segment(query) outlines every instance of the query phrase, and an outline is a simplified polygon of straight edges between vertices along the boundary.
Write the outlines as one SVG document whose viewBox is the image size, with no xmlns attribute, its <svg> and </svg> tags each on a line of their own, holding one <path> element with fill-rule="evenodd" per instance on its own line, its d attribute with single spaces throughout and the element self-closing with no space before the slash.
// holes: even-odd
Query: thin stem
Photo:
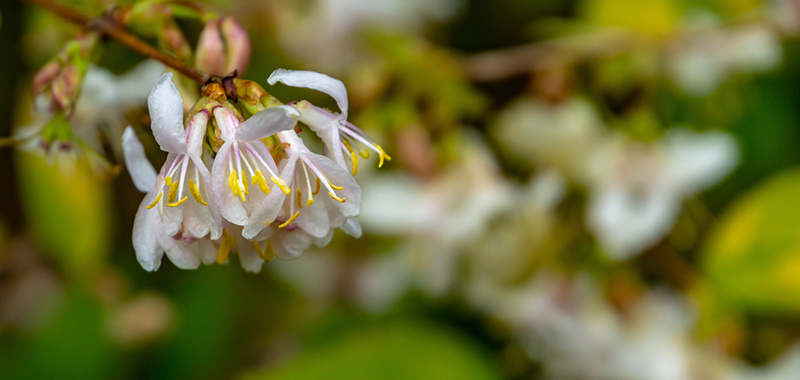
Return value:
<svg viewBox="0 0 800 380">
<path fill-rule="evenodd" d="M 140 54 L 148 58 L 154 59 L 172 68 L 202 85 L 213 77 L 187 64 L 181 60 L 169 54 L 158 49 L 139 38 L 105 17 L 93 19 L 64 5 L 56 3 L 51 0 L 26 0 L 30 3 L 47 10 L 60 17 L 80 26 L 88 28 L 96 32 L 114 39 Z"/>
</svg>

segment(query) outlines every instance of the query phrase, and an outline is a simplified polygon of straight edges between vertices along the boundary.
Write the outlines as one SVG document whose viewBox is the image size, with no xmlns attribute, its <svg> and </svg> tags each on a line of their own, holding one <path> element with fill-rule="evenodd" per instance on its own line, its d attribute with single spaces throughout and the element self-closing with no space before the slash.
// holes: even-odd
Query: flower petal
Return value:
<svg viewBox="0 0 800 380">
<path fill-rule="evenodd" d="M 312 240 L 311 236 L 299 229 L 295 229 L 292 231 L 287 231 L 284 229 L 280 229 L 275 231 L 275 232 L 270 239 L 272 248 L 275 252 L 276 256 L 284 260 L 291 260 L 299 258 L 302 255 L 303 251 L 311 246 Z"/>
<path fill-rule="evenodd" d="M 342 231 L 343 231 L 350 236 L 356 238 L 360 238 L 362 235 L 362 228 L 358 220 L 354 218 L 349 218 L 345 224 L 341 226 Z"/>
<path fill-rule="evenodd" d="M 261 270 L 264 262 L 255 250 L 254 243 L 237 236 L 236 241 L 237 241 L 239 260 L 242 268 L 251 273 L 259 273 Z M 265 248 L 263 242 L 260 242 L 262 248 Z"/>
<path fill-rule="evenodd" d="M 232 148 L 231 142 L 225 142 L 220 149 L 214 161 L 211 173 L 211 188 L 213 201 L 217 202 L 220 214 L 227 220 L 232 223 L 238 225 L 243 225 L 247 220 L 247 213 L 240 201 L 237 197 L 233 195 L 228 183 L 230 173 L 227 164 Z"/>
<path fill-rule="evenodd" d="M 160 232 L 160 218 L 156 210 L 152 210 L 145 208 L 148 204 L 147 200 L 153 198 L 152 194 L 148 194 L 140 205 L 135 218 L 133 227 L 132 240 L 137 259 L 142 267 L 147 271 L 154 271 L 159 268 L 164 251 L 159 245 L 157 236 Z"/>
<path fill-rule="evenodd" d="M 247 239 L 255 239 L 263 229 L 275 220 L 285 199 L 286 195 L 273 184 L 270 187 L 271 191 L 258 206 L 257 210 L 248 218 L 243 227 L 242 236 Z M 282 163 L 280 174 L 282 178 L 291 178 L 294 172 L 297 158 L 291 158 Z"/>
<path fill-rule="evenodd" d="M 252 141 L 271 136 L 278 132 L 291 129 L 295 126 L 300 117 L 300 112 L 293 107 L 282 105 L 268 108 L 257 113 L 239 125 L 235 133 L 235 139 L 239 141 Z"/>
<path fill-rule="evenodd" d="M 301 113 L 301 117 L 300 121 L 306 125 L 322 139 L 327 149 L 327 154 L 339 164 L 342 168 L 347 169 L 346 163 L 342 154 L 342 144 L 339 135 L 339 131 L 338 127 L 339 123 L 338 117 L 330 112 L 321 108 L 317 107 L 306 101 L 302 101 L 297 104 L 298 109 Z"/>
<path fill-rule="evenodd" d="M 345 86 L 340 80 L 332 78 L 323 74 L 311 71 L 300 71 L 281 69 L 277 69 L 272 73 L 268 79 L 268 84 L 273 85 L 277 82 L 281 82 L 287 85 L 295 87 L 302 87 L 316 90 L 325 93 L 334 98 L 342 113 L 342 120 L 347 119 L 348 109 L 348 100 Z"/>
<path fill-rule="evenodd" d="M 124 132 L 122 138 L 122 144 L 123 152 L 128 171 L 134 184 L 139 191 L 146 193 L 152 191 L 155 187 L 157 175 L 152 165 L 148 160 L 145 154 L 144 149 L 137 137 L 132 127 L 128 126 Z"/>
<path fill-rule="evenodd" d="M 310 206 L 303 207 L 300 211 L 295 223 L 297 226 L 307 233 L 316 238 L 321 238 L 326 236 L 331 230 L 330 222 L 327 211 L 323 202 L 316 202 Z"/>
<path fill-rule="evenodd" d="M 153 134 L 161 149 L 167 152 L 178 153 L 186 153 L 186 136 L 183 124 L 183 117 L 184 105 L 179 92 L 172 80 L 172 73 L 169 72 L 162 75 L 152 90 L 148 98 L 148 107 L 151 119 L 151 127 Z"/>
<path fill-rule="evenodd" d="M 337 206 L 344 216 L 348 218 L 359 216 L 361 209 L 361 188 L 352 176 L 347 171 L 336 164 L 330 158 L 314 153 L 306 153 L 305 156 L 309 158 L 319 167 L 332 183 L 343 188 L 343 190 L 338 191 L 341 197 L 345 198 L 346 202 L 336 202 Z"/>
<path fill-rule="evenodd" d="M 191 244 L 187 244 L 181 239 L 173 239 L 170 237 L 163 234 L 158 234 L 158 239 L 166 254 L 176 267 L 183 269 L 196 269 L 200 264 L 199 256 L 198 251 L 202 247 L 202 243 L 198 244 L 201 241 L 197 241 Z"/>
</svg>

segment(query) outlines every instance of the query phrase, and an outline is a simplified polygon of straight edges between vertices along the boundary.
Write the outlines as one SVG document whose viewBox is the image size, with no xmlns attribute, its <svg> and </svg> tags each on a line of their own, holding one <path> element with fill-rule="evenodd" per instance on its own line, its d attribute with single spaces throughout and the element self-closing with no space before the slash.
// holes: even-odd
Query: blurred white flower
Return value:
<svg viewBox="0 0 800 380">
<path fill-rule="evenodd" d="M 653 246 L 669 232 L 676 220 L 684 200 L 716 183 L 730 173 L 739 160 L 738 144 L 732 136 L 718 131 L 699 133 L 680 128 L 671 130 L 655 144 L 651 146 L 629 140 L 621 136 L 611 136 L 589 159 L 590 197 L 587 212 L 587 224 L 611 259 L 624 260 Z"/>
<path fill-rule="evenodd" d="M 81 92 L 70 120 L 73 129 L 80 138 L 95 150 L 102 151 L 102 144 L 100 140 L 100 131 L 110 141 L 121 141 L 124 126 L 128 125 L 125 120 L 125 115 L 133 109 L 145 106 L 147 98 L 152 87 L 164 71 L 164 65 L 152 60 L 145 60 L 128 72 L 118 76 L 105 69 L 94 66 L 90 66 L 84 78 Z M 122 153 L 117 144 L 110 144 L 120 158 Z"/>
<path fill-rule="evenodd" d="M 667 64 L 669 74 L 678 86 L 692 96 L 705 96 L 716 90 L 720 84 L 736 73 L 743 72 L 764 72 L 775 68 L 781 61 L 783 55 L 779 36 L 768 25 L 749 25 L 734 28 L 703 30 L 699 30 L 676 42 L 668 53 Z"/>
<path fill-rule="evenodd" d="M 329 70 L 337 70 L 358 59 L 358 53 L 360 45 L 359 33 L 367 29 L 376 28 L 394 30 L 415 30 L 420 28 L 424 22 L 449 19 L 459 8 L 462 0 L 380 0 L 370 1 L 348 0 L 316 0 L 311 4 L 302 3 L 302 9 L 298 6 L 287 10 L 286 14 L 278 18 L 278 37 L 284 48 L 306 61 Z"/>
<path fill-rule="evenodd" d="M 473 136 L 467 136 L 461 148 L 459 159 L 451 163 L 434 183 L 421 183 L 413 178 L 399 175 L 385 175 L 364 181 L 363 209 L 361 219 L 367 231 L 379 235 L 403 236 L 409 238 L 406 244 L 413 271 L 419 275 L 426 289 L 437 295 L 449 290 L 460 252 L 482 237 L 493 219 L 513 205 L 512 189 L 497 167 L 492 154 Z"/>
<path fill-rule="evenodd" d="M 560 170 L 567 174 L 575 174 L 583 166 L 585 154 L 594 147 L 603 130 L 603 124 L 591 105 L 584 101 L 576 98 L 557 104 L 551 104 L 538 99 L 523 98 L 516 101 L 500 114 L 492 131 L 492 135 L 514 162 L 529 166 L 542 165 L 551 166 Z"/>
<path fill-rule="evenodd" d="M 517 338 L 529 354 L 542 365 L 547 379 L 624 380 L 661 380 L 694 379 L 695 369 L 716 366 L 713 361 L 695 360 L 704 356 L 703 350 L 693 345 L 691 331 L 694 315 L 677 295 L 655 292 L 645 295 L 623 316 L 602 298 L 599 285 L 587 276 L 579 275 L 573 280 L 551 273 L 542 273 L 522 287 L 494 294 L 488 301 L 492 303 L 491 310 L 497 318 L 509 324 Z"/>
</svg>

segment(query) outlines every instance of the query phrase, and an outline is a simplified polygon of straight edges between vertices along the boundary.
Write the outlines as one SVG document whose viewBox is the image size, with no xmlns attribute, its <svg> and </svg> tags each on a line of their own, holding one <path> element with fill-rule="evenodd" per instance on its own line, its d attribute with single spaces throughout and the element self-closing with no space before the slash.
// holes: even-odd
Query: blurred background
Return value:
<svg viewBox="0 0 800 380">
<path fill-rule="evenodd" d="M 265 84 L 276 67 L 314 70 L 342 79 L 349 89 L 351 120 L 375 138 L 394 159 L 380 170 L 365 161 L 357 178 L 364 191 L 361 240 L 338 233 L 328 248 L 308 250 L 299 260 L 269 262 L 257 276 L 243 271 L 236 261 L 183 272 L 167 262 L 155 273 L 144 272 L 136 261 L 130 238 L 134 214 L 141 199 L 120 162 L 117 142 L 122 126 L 147 124 L 146 96 L 162 69 L 113 41 L 103 41 L 88 71 L 65 144 L 44 151 L 34 143 L 0 148 L 0 379 L 219 379 L 522 379 L 787 380 L 800 378 L 800 43 L 800 2 L 792 0 L 378 0 L 220 0 L 200 3 L 218 14 L 234 16 L 250 33 L 253 51 L 245 78 L 255 80 L 280 99 L 306 99 L 333 108 L 333 101 L 315 92 Z M 21 137 L 41 117 L 32 111 L 31 78 L 79 29 L 22 1 L 0 3 L 0 137 Z M 114 4 L 98 0 L 62 0 L 85 14 L 98 15 Z M 176 14 L 176 24 L 194 45 L 203 24 Z"/>
</svg>

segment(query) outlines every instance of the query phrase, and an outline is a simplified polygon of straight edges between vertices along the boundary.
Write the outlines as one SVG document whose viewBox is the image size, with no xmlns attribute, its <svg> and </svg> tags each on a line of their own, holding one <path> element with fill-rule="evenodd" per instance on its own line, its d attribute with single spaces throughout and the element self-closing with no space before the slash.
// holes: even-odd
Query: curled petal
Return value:
<svg viewBox="0 0 800 380">
<path fill-rule="evenodd" d="M 335 100 L 342 113 L 343 119 L 347 119 L 348 107 L 348 100 L 345 86 L 340 80 L 332 78 L 323 74 L 311 71 L 300 71 L 281 69 L 277 69 L 272 73 L 268 79 L 268 84 L 273 85 L 277 82 L 281 82 L 287 85 L 295 87 L 302 87 L 316 90 L 327 94 Z"/>
<path fill-rule="evenodd" d="M 172 80 L 172 73 L 169 72 L 162 75 L 152 90 L 148 98 L 148 107 L 151 119 L 151 126 L 154 137 L 159 144 L 162 150 L 173 153 L 186 153 L 186 137 L 183 122 L 183 112 L 184 108 L 182 99 L 177 88 Z"/>
<path fill-rule="evenodd" d="M 354 218 L 350 218 L 340 227 L 344 232 L 350 236 L 356 238 L 360 238 L 362 235 L 362 228 L 358 220 Z"/>
<path fill-rule="evenodd" d="M 311 236 L 299 229 L 296 229 L 292 231 L 287 231 L 283 229 L 279 229 L 270 237 L 271 245 L 277 257 L 286 260 L 291 260 L 299 258 L 305 250 L 311 246 L 313 238 Z"/>
<path fill-rule="evenodd" d="M 122 144 L 123 152 L 128 171 L 134 184 L 139 191 L 146 193 L 152 191 L 155 186 L 157 176 L 155 170 L 145 155 L 144 149 L 132 128 L 129 125 L 124 132 L 122 138 Z"/>
<path fill-rule="evenodd" d="M 239 141 L 252 141 L 267 137 L 281 131 L 292 129 L 300 117 L 300 112 L 296 109 L 290 106 L 282 105 L 268 108 L 257 113 L 239 125 L 235 133 L 235 139 Z"/>
</svg>

